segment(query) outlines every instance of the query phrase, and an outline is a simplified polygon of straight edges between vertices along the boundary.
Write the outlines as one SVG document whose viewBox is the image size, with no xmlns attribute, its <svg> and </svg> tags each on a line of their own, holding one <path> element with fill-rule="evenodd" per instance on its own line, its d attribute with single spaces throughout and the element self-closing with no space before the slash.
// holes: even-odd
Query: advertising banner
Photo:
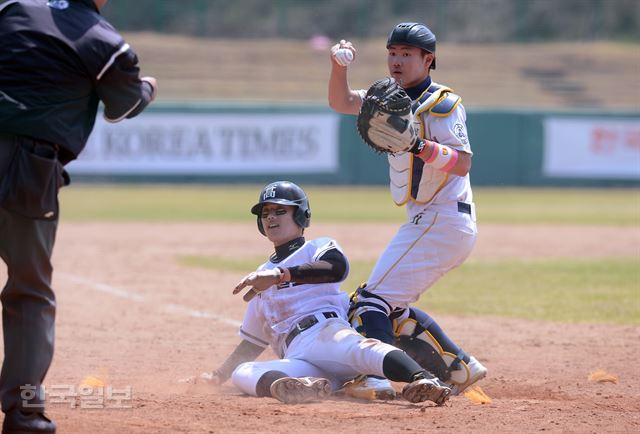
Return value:
<svg viewBox="0 0 640 434">
<path fill-rule="evenodd" d="M 594 118 L 558 118 L 551 117 L 544 120 L 544 156 L 543 173 L 550 177 L 563 177 L 597 179 L 617 179 L 640 180 L 640 119 L 618 119 L 612 118 L 601 120 Z"/>
<path fill-rule="evenodd" d="M 88 144 L 78 160 L 68 165 L 70 174 L 129 175 L 228 175 L 283 173 L 332 173 L 338 171 L 338 116 L 330 113 L 227 114 L 215 113 L 161 113 L 149 112 L 115 124 L 108 124 L 100 115 Z"/>
</svg>

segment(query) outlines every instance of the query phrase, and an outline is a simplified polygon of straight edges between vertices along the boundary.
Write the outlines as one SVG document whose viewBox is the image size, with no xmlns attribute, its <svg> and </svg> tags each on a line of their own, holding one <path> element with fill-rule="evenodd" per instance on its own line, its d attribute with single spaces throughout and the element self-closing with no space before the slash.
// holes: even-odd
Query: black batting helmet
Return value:
<svg viewBox="0 0 640 434">
<path fill-rule="evenodd" d="M 257 216 L 257 225 L 261 234 L 266 235 L 261 220 L 261 215 L 264 204 L 269 203 L 274 203 L 295 206 L 296 208 L 293 218 L 294 222 L 299 226 L 303 228 L 309 227 L 310 223 L 311 212 L 308 199 L 306 193 L 297 185 L 289 181 L 278 181 L 267 185 L 263 189 L 260 194 L 258 203 L 251 208 L 251 213 Z"/>
<path fill-rule="evenodd" d="M 435 55 L 436 49 L 436 38 L 432 31 L 425 25 L 421 23 L 400 23 L 392 30 L 388 37 L 387 44 L 387 48 L 392 45 L 407 45 L 416 47 L 431 53 L 434 55 L 434 58 L 430 68 L 436 69 L 436 60 Z"/>
</svg>

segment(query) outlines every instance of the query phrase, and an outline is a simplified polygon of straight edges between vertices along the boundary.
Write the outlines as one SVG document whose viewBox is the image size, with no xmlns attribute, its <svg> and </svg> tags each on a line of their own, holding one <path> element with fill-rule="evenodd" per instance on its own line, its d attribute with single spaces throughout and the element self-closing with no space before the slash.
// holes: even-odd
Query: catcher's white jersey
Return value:
<svg viewBox="0 0 640 434">
<path fill-rule="evenodd" d="M 241 337 L 257 345 L 264 346 L 270 345 L 276 354 L 284 354 L 284 339 L 294 325 L 301 319 L 311 314 L 325 312 L 336 312 L 340 317 L 344 317 L 348 308 L 348 295 L 340 290 L 340 282 L 333 283 L 307 284 L 284 283 L 277 287 L 273 286 L 262 292 L 248 303 L 243 322 L 240 331 Z M 304 245 L 282 261 L 276 264 L 269 261 L 259 267 L 257 271 L 272 269 L 278 267 L 290 267 L 316 261 L 329 250 L 335 249 L 345 254 L 335 240 L 328 238 L 320 238 L 314 240 L 306 241 Z M 348 266 L 346 272 L 344 278 L 348 276 Z"/>
<path fill-rule="evenodd" d="M 367 282 L 367 289 L 386 300 L 394 308 L 404 308 L 415 301 L 447 271 L 462 264 L 471 252 L 475 243 L 477 231 L 475 210 L 469 174 L 463 177 L 437 170 L 409 152 L 398 155 L 389 155 L 390 188 L 395 203 L 406 207 L 408 221 L 403 224 L 378 260 Z M 466 112 L 459 99 L 444 112 L 439 112 L 432 107 L 422 107 L 417 116 L 422 137 L 449 146 L 461 152 L 472 154 L 466 126 Z M 433 82 L 423 95 L 434 89 L 451 90 Z"/>
<path fill-rule="evenodd" d="M 463 201 L 467 203 L 473 203 L 472 193 L 468 175 L 464 177 L 455 176 L 434 168 L 427 164 L 410 152 L 388 155 L 390 182 L 390 188 L 394 202 L 398 205 L 406 205 L 409 221 L 418 213 L 425 209 L 425 205 Z M 421 137 L 472 155 L 466 127 L 466 112 L 463 105 L 459 101 L 448 114 L 434 113 L 428 110 L 438 103 L 437 102 L 430 107 L 423 107 L 417 114 L 417 120 Z M 450 89 L 433 82 L 424 93 L 434 90 Z M 358 90 L 362 99 L 366 94 L 367 90 Z"/>
<path fill-rule="evenodd" d="M 462 177 L 450 174 L 434 168 L 424 162 L 413 154 L 408 152 L 397 156 L 390 154 L 388 158 L 390 170 L 390 186 L 394 201 L 399 205 L 407 203 L 407 210 L 410 217 L 424 209 L 424 205 L 461 201 L 471 203 L 473 199 L 469 179 L 469 175 Z M 422 137 L 450 147 L 462 152 L 472 154 L 466 131 L 466 114 L 463 106 L 459 104 L 452 113 L 445 117 L 434 115 L 428 112 L 424 112 L 418 116 L 421 126 Z"/>
</svg>

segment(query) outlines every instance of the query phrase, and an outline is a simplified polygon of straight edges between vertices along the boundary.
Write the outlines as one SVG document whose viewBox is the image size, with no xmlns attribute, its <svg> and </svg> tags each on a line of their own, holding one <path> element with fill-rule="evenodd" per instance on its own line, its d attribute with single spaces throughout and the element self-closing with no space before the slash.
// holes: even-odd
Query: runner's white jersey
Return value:
<svg viewBox="0 0 640 434">
<path fill-rule="evenodd" d="M 340 290 L 340 282 L 312 284 L 298 284 L 289 282 L 277 286 L 273 286 L 262 292 L 251 300 L 248 304 L 240 331 L 240 336 L 244 339 L 264 347 L 271 345 L 276 354 L 283 354 L 284 340 L 294 325 L 303 318 L 312 314 L 330 311 L 335 312 L 342 318 L 346 318 L 346 312 L 348 308 L 348 295 Z M 330 238 L 319 238 L 314 240 L 306 241 L 304 245 L 282 261 L 276 264 L 269 261 L 259 267 L 257 271 L 271 269 L 279 267 L 290 267 L 318 261 L 321 256 L 330 250 L 336 249 L 344 255 L 343 251 L 336 241 Z M 349 269 L 347 264 L 347 269 L 341 281 L 347 277 Z"/>
</svg>

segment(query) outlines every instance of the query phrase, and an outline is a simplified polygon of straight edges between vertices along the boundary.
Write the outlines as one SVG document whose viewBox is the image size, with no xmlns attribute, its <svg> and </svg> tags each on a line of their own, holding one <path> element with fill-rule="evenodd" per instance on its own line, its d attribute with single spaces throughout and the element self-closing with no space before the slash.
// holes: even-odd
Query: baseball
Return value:
<svg viewBox="0 0 640 434">
<path fill-rule="evenodd" d="M 337 63 L 342 66 L 346 66 L 348 65 L 353 61 L 354 57 L 353 53 L 350 49 L 344 48 L 342 48 L 337 50 L 335 54 L 335 58 Z"/>
</svg>

